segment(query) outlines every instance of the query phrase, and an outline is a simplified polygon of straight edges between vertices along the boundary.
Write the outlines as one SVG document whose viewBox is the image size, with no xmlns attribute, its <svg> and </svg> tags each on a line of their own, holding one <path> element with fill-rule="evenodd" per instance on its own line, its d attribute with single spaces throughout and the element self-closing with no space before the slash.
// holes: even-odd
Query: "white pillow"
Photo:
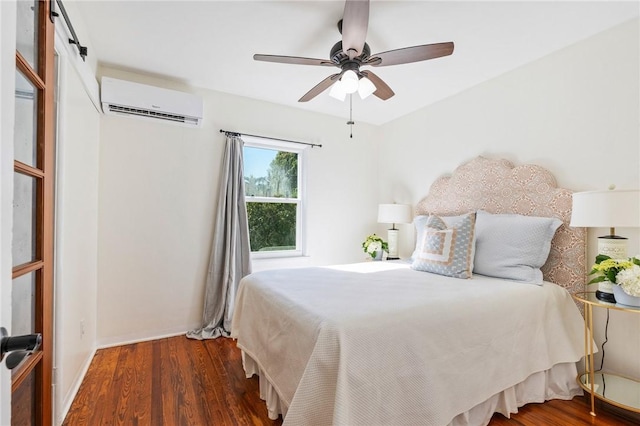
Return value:
<svg viewBox="0 0 640 426">
<path fill-rule="evenodd" d="M 561 220 L 554 218 L 527 216 L 515 214 L 492 214 L 485 211 L 478 210 L 476 220 L 476 248 L 473 273 L 541 285 L 544 280 L 540 268 L 546 261 L 550 252 L 551 242 L 558 227 L 562 224 Z"/>
</svg>

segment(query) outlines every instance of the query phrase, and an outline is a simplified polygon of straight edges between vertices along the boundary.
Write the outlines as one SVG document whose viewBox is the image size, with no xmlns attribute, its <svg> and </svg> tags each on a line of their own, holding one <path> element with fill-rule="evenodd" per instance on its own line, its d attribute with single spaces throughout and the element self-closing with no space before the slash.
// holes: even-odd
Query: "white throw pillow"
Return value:
<svg viewBox="0 0 640 426">
<path fill-rule="evenodd" d="M 474 235 L 475 213 L 459 216 L 454 220 L 450 220 L 451 224 L 446 223 L 444 219 L 436 216 L 429 216 L 420 233 L 421 237 L 420 247 L 415 254 L 411 267 L 415 270 L 427 272 L 458 278 L 471 278 L 472 274 L 475 244 Z"/>
<path fill-rule="evenodd" d="M 562 223 L 561 219 L 554 218 L 527 216 L 515 214 L 492 214 L 479 209 L 476 220 L 476 248 L 473 273 L 541 285 L 543 281 L 543 276 L 540 269 L 546 261 L 550 252 L 551 242 L 557 229 Z"/>
<path fill-rule="evenodd" d="M 412 261 L 415 259 L 421 247 L 422 242 L 424 238 L 424 234 L 425 226 L 430 216 L 428 215 L 419 215 L 414 218 L 413 222 L 416 232 L 416 244 L 413 252 L 410 259 Z M 464 215 L 450 216 L 438 216 L 448 227 L 459 226 L 461 222 L 468 214 L 462 214 Z"/>
</svg>

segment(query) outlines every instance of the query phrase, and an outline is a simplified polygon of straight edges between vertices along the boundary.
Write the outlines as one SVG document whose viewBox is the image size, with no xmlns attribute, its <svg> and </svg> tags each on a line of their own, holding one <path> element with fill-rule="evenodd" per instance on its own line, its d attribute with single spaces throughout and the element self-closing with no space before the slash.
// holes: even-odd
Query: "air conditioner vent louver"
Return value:
<svg viewBox="0 0 640 426">
<path fill-rule="evenodd" d="M 203 114 L 203 106 L 202 99 L 192 94 L 126 81 L 103 77 L 101 87 L 101 97 L 102 107 L 105 114 L 121 115 L 148 120 L 153 120 L 179 124 L 191 127 L 197 127 L 201 125 Z"/>
<path fill-rule="evenodd" d="M 197 126 L 197 119 L 188 117 L 181 115 L 177 115 L 147 110 L 139 109 L 117 105 L 109 104 L 108 107 L 109 111 L 116 113 L 119 113 L 127 115 L 133 115 L 145 117 L 149 117 L 176 122 L 185 123 L 191 123 Z"/>
</svg>

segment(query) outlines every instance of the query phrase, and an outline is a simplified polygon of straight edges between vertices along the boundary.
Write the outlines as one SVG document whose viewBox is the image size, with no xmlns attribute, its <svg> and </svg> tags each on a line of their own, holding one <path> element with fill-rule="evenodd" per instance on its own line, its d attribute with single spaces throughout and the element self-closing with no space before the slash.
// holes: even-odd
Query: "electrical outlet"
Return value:
<svg viewBox="0 0 640 426">
<path fill-rule="evenodd" d="M 80 321 L 80 338 L 82 339 L 84 337 L 85 331 L 85 321 L 86 320 L 82 319 Z"/>
</svg>

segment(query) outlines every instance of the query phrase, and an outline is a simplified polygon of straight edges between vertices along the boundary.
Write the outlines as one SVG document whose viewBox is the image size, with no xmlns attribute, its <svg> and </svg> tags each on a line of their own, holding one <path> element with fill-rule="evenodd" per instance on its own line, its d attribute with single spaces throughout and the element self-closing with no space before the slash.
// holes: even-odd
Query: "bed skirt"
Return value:
<svg viewBox="0 0 640 426">
<path fill-rule="evenodd" d="M 465 412 L 459 414 L 446 426 L 486 426 L 494 413 L 499 413 L 508 418 L 518 412 L 518 408 L 529 403 L 541 403 L 548 400 L 555 399 L 569 400 L 579 395 L 583 395 L 582 389 L 577 382 L 577 367 L 575 363 L 562 363 L 554 365 L 551 369 L 533 374 L 523 381 L 493 396 Z M 257 375 L 259 379 L 260 398 L 265 401 L 269 418 L 273 420 L 277 419 L 279 415 L 286 419 L 288 404 L 280 398 L 277 390 L 256 362 L 242 350 L 242 357 L 243 365 L 247 378 Z"/>
</svg>

